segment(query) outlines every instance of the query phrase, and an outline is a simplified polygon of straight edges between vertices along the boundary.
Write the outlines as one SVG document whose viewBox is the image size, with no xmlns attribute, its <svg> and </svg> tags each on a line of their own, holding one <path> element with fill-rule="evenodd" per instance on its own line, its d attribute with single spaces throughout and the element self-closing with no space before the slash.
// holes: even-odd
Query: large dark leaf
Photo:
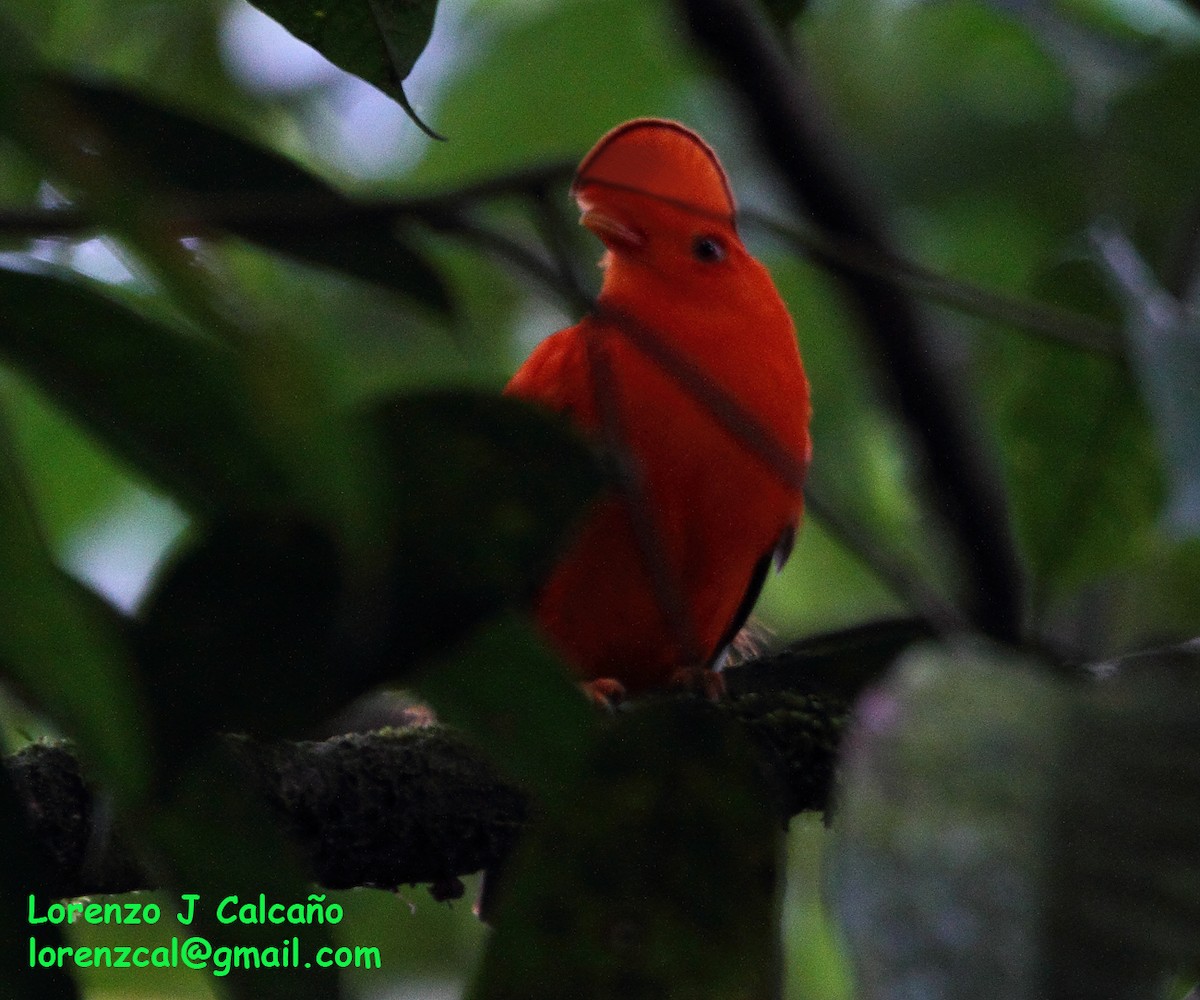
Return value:
<svg viewBox="0 0 1200 1000">
<path fill-rule="evenodd" d="M 335 65 L 362 78 L 395 98 L 418 126 L 433 138 L 441 138 L 418 117 L 401 85 L 430 39 L 438 0 L 349 0 L 336 4 L 317 5 L 305 0 L 255 0 L 254 5 L 278 21 L 294 35 L 317 50 Z"/>
<path fill-rule="evenodd" d="M 836 902 L 855 960 L 863 998 L 921 995 L 974 998 L 985 982 L 989 998 L 1154 997 L 1158 969 L 1200 960 L 1200 853 L 1200 784 L 1196 780 L 1199 654 L 1182 650 L 1130 660 L 1112 680 L 1090 686 L 1057 680 L 1023 662 L 986 650 L 926 650 L 911 653 L 888 683 L 864 697 L 845 753 L 836 862 Z"/>
<path fill-rule="evenodd" d="M 779 989 L 778 870 L 780 834 L 775 806 L 736 727 L 701 701 L 684 700 L 648 708 L 619 719 L 592 754 L 567 795 L 546 809 L 501 887 L 496 931 L 470 995 L 481 1000 L 538 1000 L 568 996 L 582 1000 L 774 998 Z"/>
<path fill-rule="evenodd" d="M 124 154 L 171 189 L 198 197 L 211 211 L 214 223 L 202 227 L 183 219 L 184 228 L 197 228 L 202 234 L 224 228 L 261 246 L 398 291 L 443 313 L 450 312 L 449 295 L 439 274 L 398 232 L 393 221 L 379 215 L 364 215 L 351 201 L 317 177 L 282 156 L 214 126 L 153 103 L 129 91 L 68 79 L 54 81 L 85 115 L 110 133 Z"/>
<path fill-rule="evenodd" d="M 441 722 L 466 732 L 514 782 L 543 798 L 559 796 L 577 780 L 583 757 L 591 745 L 597 714 L 563 663 L 553 655 L 531 623 L 509 616 L 493 621 L 445 659 L 431 664 L 418 680 L 419 692 L 432 703 Z"/>
<path fill-rule="evenodd" d="M 168 860 L 166 877 L 180 893 L 196 894 L 193 924 L 177 924 L 171 909 L 164 909 L 164 919 L 170 921 L 182 944 L 190 935 L 202 935 L 214 949 L 252 946 L 259 949 L 264 961 L 291 960 L 290 941 L 295 937 L 299 963 L 256 968 L 246 961 L 220 975 L 224 994 L 232 1000 L 338 1000 L 337 969 L 323 968 L 314 960 L 318 949 L 334 946 L 332 928 L 321 922 L 300 925 L 220 920 L 217 911 L 223 900 L 236 895 L 239 905 L 256 904 L 263 893 L 269 906 L 327 902 L 326 892 L 311 885 L 294 847 L 283 840 L 277 817 L 271 814 L 265 799 L 247 785 L 247 770 L 228 747 L 214 740 L 175 780 L 160 807 L 144 818 L 138 834 Z M 200 969 L 215 975 L 223 959 L 215 952 Z M 188 912 L 181 895 L 180 913 Z"/>
<path fill-rule="evenodd" d="M 334 544 L 322 531 L 302 523 L 264 518 L 222 519 L 211 525 L 201 539 L 168 569 L 150 598 L 136 632 L 137 649 L 165 767 L 181 766 L 187 753 L 209 732 L 227 730 L 302 735 L 308 726 L 339 704 L 339 692 L 360 691 L 362 681 L 347 674 L 337 640 L 338 610 L 342 598 L 341 573 Z"/>
<path fill-rule="evenodd" d="M 376 416 L 394 496 L 390 536 L 379 538 L 376 575 L 352 572 L 340 561 L 333 540 L 317 528 L 286 518 L 221 519 L 167 571 L 149 603 L 138 633 L 140 654 L 162 732 L 176 755 L 213 728 L 298 734 L 354 696 L 465 635 L 487 617 L 526 596 L 551 559 L 562 536 L 599 482 L 588 451 L 561 422 L 516 401 L 484 395 L 446 393 L 393 401 Z"/>
<path fill-rule="evenodd" d="M 229 353 L 212 341 L 184 335 L 140 315 L 83 284 L 44 275 L 0 270 L 0 357 L 30 377 L 48 395 L 157 486 L 193 511 L 260 507 L 282 496 L 283 481 L 257 438 L 247 407 L 248 399 Z"/>
<path fill-rule="evenodd" d="M 401 630 L 416 635 L 461 628 L 465 622 L 481 620 L 500 601 L 528 598 L 556 551 L 564 530 L 575 521 L 600 484 L 598 466 L 580 438 L 564 421 L 524 402 L 477 393 L 445 392 L 399 399 L 380 407 L 373 420 L 385 435 L 395 477 L 398 564 L 395 581 L 399 607 L 411 609 Z"/>
<path fill-rule="evenodd" d="M 22 473 L 0 420 L 0 669 L 34 702 L 78 741 L 82 756 L 113 791 L 134 799 L 146 788 L 148 748 L 144 732 L 138 724 L 138 694 L 129 671 L 126 645 L 121 625 L 112 609 L 59 571 L 52 562 L 25 491 Z"/>
</svg>

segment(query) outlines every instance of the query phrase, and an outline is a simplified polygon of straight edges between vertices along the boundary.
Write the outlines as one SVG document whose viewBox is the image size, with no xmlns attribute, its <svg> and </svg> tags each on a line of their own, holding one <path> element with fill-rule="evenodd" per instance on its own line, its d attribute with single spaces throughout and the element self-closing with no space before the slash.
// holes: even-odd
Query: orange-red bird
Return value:
<svg viewBox="0 0 1200 1000">
<path fill-rule="evenodd" d="M 711 692 L 721 688 L 708 671 L 747 619 L 772 560 L 785 560 L 802 510 L 801 480 L 809 458 L 809 395 L 792 322 L 766 269 L 749 254 L 739 239 L 730 182 L 714 152 L 696 133 L 673 121 L 640 118 L 608 132 L 582 162 L 570 190 L 582 210 L 581 222 L 605 243 L 603 286 L 591 315 L 542 342 L 509 383 L 506 391 L 566 414 L 609 454 L 618 484 L 593 508 L 536 598 L 535 616 L 552 643 L 598 695 L 614 696 L 690 681 Z"/>
</svg>

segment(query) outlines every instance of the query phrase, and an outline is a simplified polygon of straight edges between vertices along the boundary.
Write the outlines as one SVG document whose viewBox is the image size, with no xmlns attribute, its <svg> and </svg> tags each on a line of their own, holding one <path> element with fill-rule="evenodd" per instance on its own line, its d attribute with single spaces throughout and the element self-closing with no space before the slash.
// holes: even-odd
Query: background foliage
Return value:
<svg viewBox="0 0 1200 1000">
<path fill-rule="evenodd" d="M 193 794 L 220 773 L 203 740 L 213 727 L 302 735 L 352 696 L 437 660 L 428 693 L 447 717 L 483 734 L 521 677 L 517 732 L 499 740 L 501 764 L 576 817 L 591 808 L 660 826 L 618 779 L 654 740 L 630 728 L 625 749 L 580 750 L 590 723 L 552 669 L 525 630 L 510 617 L 597 481 L 586 452 L 561 427 L 493 397 L 535 342 L 577 314 L 572 274 L 594 290 L 596 246 L 575 229 L 565 190 L 571 164 L 611 125 L 642 114 L 681 118 L 721 152 L 742 203 L 744 237 L 771 268 L 796 321 L 815 400 L 810 512 L 794 556 L 759 604 L 780 642 L 897 614 L 923 614 L 955 639 L 910 653 L 860 706 L 834 828 L 794 821 L 780 915 L 745 887 L 760 877 L 680 839 L 681 864 L 714 875 L 713 947 L 730 979 L 665 944 L 681 997 L 771 992 L 774 921 L 782 923 L 784 995 L 825 998 L 860 995 L 999 995 L 1149 996 L 1200 960 L 1192 660 L 1186 652 L 1144 658 L 1096 686 L 1064 672 L 1200 636 L 1200 10 L 1177 0 L 830 0 L 736 5 L 603 0 L 290 3 L 2 0 L 0 11 L 0 701 L 9 745 L 64 732 L 171 885 L 308 891 L 253 815 L 227 822 L 245 803 Z M 418 890 L 345 892 L 342 942 L 382 944 L 385 970 L 343 979 L 347 995 L 456 996 L 486 941 L 467 904 L 439 904 Z M 831 230 L 828 201 L 798 202 L 806 173 L 786 159 L 748 71 L 705 40 L 704 21 L 726 7 L 755 13 L 802 74 L 773 83 L 782 106 L 802 86 L 807 136 L 887 239 Z M 555 891 L 576 891 L 584 940 L 608 904 L 566 857 L 547 885 L 530 881 L 484 963 L 477 996 L 516 996 L 541 974 L 559 984 L 595 957 L 568 955 L 549 973 L 519 964 L 548 945 L 532 934 Z M 99 973 L 79 976 L 81 996 L 211 995 L 218 985 L 201 975 Z M 703 801 L 709 785 L 741 780 L 693 730 L 679 731 L 691 759 L 713 761 L 710 783 L 678 753 L 645 766 Z M 711 822 L 761 860 L 772 850 L 742 806 Z M 912 309 L 923 391 L 898 362 L 902 312 Z M 903 293 L 893 315 L 863 309 L 862 274 Z M 37 971 L 14 996 L 71 995 L 74 986 Z M 933 393 L 958 429 L 913 417 L 922 393 Z M 570 804 L 571 774 L 599 773 L 596 801 Z M 0 934 L 24 947 L 26 929 L 6 896 Z M 826 849 L 837 933 L 816 897 Z M 999 626 L 1004 599 L 1020 611 L 1017 628 Z M 310 976 L 312 996 L 338 988 Z"/>
</svg>

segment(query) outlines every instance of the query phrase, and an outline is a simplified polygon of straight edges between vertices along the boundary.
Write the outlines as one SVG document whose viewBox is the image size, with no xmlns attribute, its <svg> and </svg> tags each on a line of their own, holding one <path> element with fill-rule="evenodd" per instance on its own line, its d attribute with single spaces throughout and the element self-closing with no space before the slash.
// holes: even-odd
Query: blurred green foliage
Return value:
<svg viewBox="0 0 1200 1000">
<path fill-rule="evenodd" d="M 783 994 L 792 1000 L 851 996 L 854 979 L 819 890 L 826 829 L 794 823 L 780 914 L 763 873 L 776 844 L 732 755 L 703 780 L 696 767 L 729 734 L 685 716 L 649 716 L 680 745 L 656 747 L 643 719 L 597 750 L 594 722 L 518 617 L 521 602 L 598 481 L 588 449 L 557 423 L 493 397 L 536 340 L 572 320 L 562 294 L 478 228 L 542 255 L 548 233 L 559 233 L 571 269 L 593 288 L 598 247 L 574 231 L 564 173 L 479 196 L 462 186 L 577 158 L 611 125 L 642 114 L 681 118 L 708 136 L 726 161 L 743 206 L 786 224 L 807 220 L 784 196 L 731 86 L 692 48 L 675 5 L 634 0 L 466 0 L 256 5 L 366 83 L 327 66 L 289 76 L 265 68 L 310 65 L 314 55 L 241 0 L 0 0 L 0 719 L 10 744 L 37 723 L 68 734 L 169 885 L 222 891 L 222 878 L 299 885 L 268 824 L 248 815 L 204 735 L 225 725 L 295 736 L 360 692 L 434 663 L 425 694 L 551 804 L 474 995 L 521 996 L 516 974 L 619 983 L 591 940 L 630 901 L 619 893 L 659 864 L 643 828 L 674 830 L 670 900 L 641 911 L 662 944 L 662 970 L 636 956 L 638 994 L 770 995 L 775 927 L 783 927 Z M 929 344 L 1004 491 L 1024 570 L 1028 649 L 1061 662 L 1095 661 L 1200 634 L 1200 15 L 1183 1 L 1024 3 L 978 0 L 762 0 L 761 11 L 803 66 L 847 175 L 869 193 L 902 256 L 933 270 L 944 287 L 982 288 L 1001 296 L 959 311 L 918 298 Z M 1192 773 L 1154 725 L 1193 696 L 1160 673 L 1104 702 L 973 644 L 971 654 L 920 653 L 865 707 L 852 762 L 833 895 L 864 996 L 880 996 L 911 974 L 967 997 L 1006 955 L 921 934 L 981 913 L 997 933 L 1032 933 L 1019 903 L 1070 916 L 1098 875 L 1069 852 L 1139 792 L 1100 747 L 1147 751 L 1143 784 L 1186 813 Z M 794 318 L 814 393 L 813 509 L 789 566 L 769 582 L 759 610 L 780 641 L 918 609 L 890 566 L 951 607 L 959 584 L 914 435 L 897 413 L 848 292 L 814 261 L 747 219 L 745 238 L 772 270 Z M 420 887 L 400 897 L 366 889 L 337 894 L 348 915 L 337 942 L 383 946 L 384 970 L 344 977 L 345 996 L 440 996 L 465 990 L 488 939 L 464 902 L 435 904 Z M 1111 972 L 1142 991 L 1144 968 L 1196 963 L 1195 873 L 1154 821 L 1156 800 L 1135 799 L 1149 846 L 1102 911 L 1118 923 L 1168 893 L 1161 940 L 1119 939 L 1137 960 Z M 253 980 L 93 971 L 79 978 L 83 997 L 259 995 Z M 1022 322 L 1003 296 L 1094 319 L 1110 349 L 1090 352 Z M 1048 941 L 1020 938 L 1032 978 L 1003 981 L 1014 998 L 1081 967 L 1060 925 Z M 1029 892 L 997 917 L 973 863 L 1000 865 Z M 708 863 L 688 823 L 753 847 L 750 865 Z M 703 874 L 712 938 L 686 942 L 687 871 Z M 2 945 L 25 945 L 11 932 L 24 873 L 0 881 Z M 946 836 L 966 823 L 988 848 L 955 869 Z M 354 173 L 344 149 L 376 144 L 391 136 L 383 167 Z M 18 998 L 72 987 L 46 976 L 13 980 Z M 374 87 L 387 91 L 449 141 L 433 142 Z M 679 794 L 671 817 L 655 814 L 655 779 Z M 1095 760 L 1089 783 L 1041 767 Z M 335 996 L 337 984 L 302 978 L 285 988 Z M 1085 793 L 1069 840 L 1060 802 Z M 108 929 L 72 928 L 71 941 L 102 943 Z M 1130 847 L 1115 819 L 1098 842 Z M 879 772 L 915 792 L 883 795 Z M 1072 878 L 1046 874 L 1055 851 Z"/>
</svg>

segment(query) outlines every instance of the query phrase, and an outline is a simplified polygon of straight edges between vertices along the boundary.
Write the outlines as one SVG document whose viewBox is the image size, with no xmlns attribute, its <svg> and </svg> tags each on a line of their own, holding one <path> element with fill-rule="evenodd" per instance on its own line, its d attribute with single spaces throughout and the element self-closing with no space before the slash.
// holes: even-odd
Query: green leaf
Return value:
<svg viewBox="0 0 1200 1000">
<path fill-rule="evenodd" d="M 139 823 L 139 832 L 167 862 L 167 877 L 178 891 L 199 895 L 194 905 L 194 923 L 189 927 L 177 924 L 171 908 L 164 908 L 164 919 L 174 925 L 182 943 L 190 935 L 203 935 L 215 948 L 251 946 L 290 956 L 290 940 L 297 937 L 300 965 L 256 968 L 232 968 L 221 978 L 231 1000 L 289 1000 L 298 996 L 313 1000 L 336 1000 L 339 996 L 336 968 L 321 968 L 313 959 L 318 949 L 334 945 L 331 927 L 321 922 L 297 925 L 252 921 L 223 922 L 216 913 L 223 899 L 237 895 L 238 905 L 257 904 L 261 893 L 269 904 L 289 905 L 328 900 L 325 891 L 313 887 L 293 846 L 285 841 L 264 797 L 248 786 L 246 768 L 227 747 L 215 740 L 171 784 L 168 797 Z M 180 898 L 179 912 L 187 914 L 187 904 Z M 207 970 L 216 973 L 216 955 Z"/>
<path fill-rule="evenodd" d="M 299 39 L 314 48 L 336 66 L 360 77 L 396 99 L 416 125 L 432 138 L 441 139 L 417 115 L 410 105 L 402 85 L 427 43 L 432 32 L 437 0 L 350 0 L 338 3 L 324 3 L 317 0 L 255 0 L 254 6 L 276 20 Z"/>
<path fill-rule="evenodd" d="M 778 996 L 779 984 L 778 874 L 780 838 L 777 810 L 738 728 L 700 700 L 683 699 L 621 715 L 589 758 L 567 796 L 541 816 L 501 884 L 495 932 L 470 995 L 475 1000 L 537 1000 L 570 996 L 581 1000 L 673 998 L 696 1000 Z"/>
<path fill-rule="evenodd" d="M 150 751 L 138 718 L 139 695 L 129 669 L 123 625 L 110 606 L 60 572 L 52 561 L 27 498 L 22 471 L 11 448 L 4 423 L 0 422 L 0 623 L 0 668 L 12 682 L 77 741 L 83 757 L 110 789 L 128 798 L 137 798 L 146 788 Z"/>
<path fill-rule="evenodd" d="M 459 627 L 466 620 L 480 621 L 498 602 L 527 599 L 552 562 L 565 531 L 574 524 L 602 484 L 598 462 L 580 436 L 564 420 L 522 401 L 479 393 L 446 391 L 396 399 L 380 406 L 371 418 L 383 435 L 394 475 L 398 560 L 395 581 L 400 605 L 422 610 L 405 626 L 415 633 Z"/>
<path fill-rule="evenodd" d="M 339 558 L 333 540 L 320 529 L 288 516 L 220 519 L 164 573 L 138 627 L 138 650 L 162 735 L 177 757 L 214 728 L 298 735 L 346 701 L 466 635 L 483 620 L 526 597 L 552 559 L 560 539 L 600 481 L 590 455 L 564 423 L 517 401 L 484 395 L 444 393 L 391 401 L 373 416 L 389 466 L 382 478 L 393 486 L 392 537 L 378 539 L 378 574 L 352 576 Z"/>
<path fill-rule="evenodd" d="M 1054 343 L 997 338 L 980 348 L 981 362 L 992 374 L 988 388 L 996 404 L 1001 447 L 1017 533 L 1033 574 L 1032 602 L 1036 614 L 1043 615 L 1076 587 L 1137 561 L 1153 533 L 1162 498 L 1160 465 L 1145 412 L 1119 363 Z"/>
<path fill-rule="evenodd" d="M 31 380 L 20 376 L 5 364 L 0 350 L 0 406 L 7 409 L 15 449 L 24 459 L 29 492 L 40 518 L 49 549 L 60 553 L 91 526 L 97 525 L 118 506 L 132 502 L 128 491 L 137 488 L 131 479 L 132 470 L 90 434 L 82 433 L 79 422 L 35 387 Z M 148 499 L 144 500 L 166 515 L 168 508 Z"/>
<path fill-rule="evenodd" d="M 1157 544 L 1157 526 L 1163 499 L 1163 470 L 1149 420 L 1128 368 L 1121 360 L 1080 351 L 1069 344 L 1013 336 L 1005 330 L 977 343 L 977 367 L 996 431 L 1017 535 L 1031 574 L 1030 603 L 1035 619 L 1045 622 L 1061 615 L 1080 588 L 1121 573 L 1144 560 Z M 1119 324 L 1121 308 L 1093 260 L 1069 259 L 1039 273 L 1031 285 L 1037 299 Z"/>
<path fill-rule="evenodd" d="M 439 721 L 468 733 L 514 782 L 544 797 L 561 796 L 578 776 L 584 754 L 591 745 L 597 715 L 563 662 L 554 655 L 531 623 L 508 615 L 490 623 L 477 635 L 471 637 L 449 659 L 431 664 L 418 680 L 418 690 L 435 708 Z"/>
<path fill-rule="evenodd" d="M 170 188 L 196 197 L 203 204 L 234 209 L 224 222 L 218 215 L 210 228 L 227 230 L 258 245 L 305 262 L 353 276 L 410 297 L 444 315 L 453 310 L 442 276 L 401 236 L 393 219 L 378 214 L 366 215 L 336 189 L 279 154 L 174 110 L 158 105 L 130 91 L 60 77 L 56 82 L 87 116 L 108 131 L 127 156 Z"/>
<path fill-rule="evenodd" d="M 1200 854 L 1200 792 L 1193 767 L 1200 745 L 1194 721 L 1200 706 L 1200 651 L 1175 650 L 1118 663 L 1116 677 L 1101 683 L 1066 682 L 1013 658 L 981 648 L 926 649 L 910 653 L 889 681 L 859 702 L 856 727 L 844 749 L 838 847 L 834 866 L 835 902 L 854 957 L 862 997 L 935 994 L 943 998 L 976 997 L 983 981 L 989 996 L 1025 1000 L 1090 996 L 1153 997 L 1160 968 L 1200 959 Z"/>
<path fill-rule="evenodd" d="M 264 451 L 247 410 L 248 400 L 229 354 L 216 343 L 180 333 L 137 314 L 82 283 L 44 275 L 0 270 L 0 357 L 28 376 L 50 397 L 156 485 L 194 511 L 258 508 L 284 495 L 281 477 Z"/>
</svg>

